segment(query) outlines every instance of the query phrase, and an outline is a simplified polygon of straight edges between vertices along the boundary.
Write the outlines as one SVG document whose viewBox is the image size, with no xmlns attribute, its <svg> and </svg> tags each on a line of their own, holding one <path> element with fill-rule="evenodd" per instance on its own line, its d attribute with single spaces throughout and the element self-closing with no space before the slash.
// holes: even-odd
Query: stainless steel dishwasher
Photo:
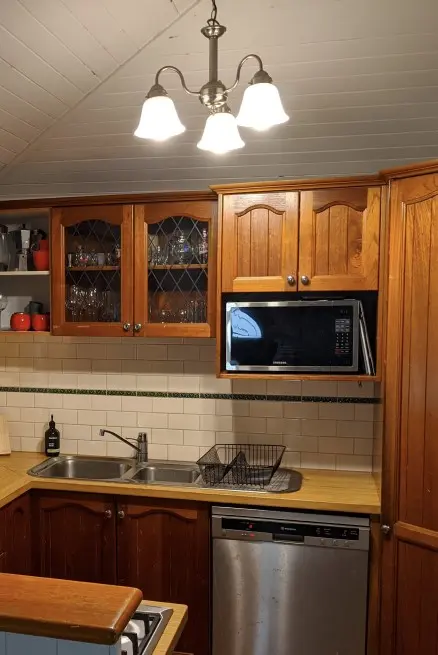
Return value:
<svg viewBox="0 0 438 655">
<path fill-rule="evenodd" d="M 367 518 L 228 507 L 213 507 L 212 518 L 213 558 L 213 655 L 365 655 L 367 604 L 369 533 L 369 522 Z"/>
</svg>

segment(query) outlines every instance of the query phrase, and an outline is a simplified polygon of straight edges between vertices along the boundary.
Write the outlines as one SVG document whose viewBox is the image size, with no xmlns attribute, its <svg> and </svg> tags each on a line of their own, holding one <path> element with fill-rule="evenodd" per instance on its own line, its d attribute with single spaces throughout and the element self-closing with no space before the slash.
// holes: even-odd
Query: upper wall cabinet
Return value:
<svg viewBox="0 0 438 655">
<path fill-rule="evenodd" d="M 381 187 L 355 187 L 351 188 L 315 190 L 300 192 L 299 265 L 298 278 L 300 288 L 307 288 L 314 291 L 377 290 L 379 273 L 379 251 L 381 204 Z"/>
<path fill-rule="evenodd" d="M 52 332 L 56 335 L 115 336 L 136 336 L 213 337 L 215 321 L 216 257 L 216 202 L 205 200 L 148 203 L 139 205 L 102 205 L 60 208 L 52 211 Z"/>
<path fill-rule="evenodd" d="M 167 202 L 135 206 L 135 265 L 134 269 L 135 285 L 134 331 L 140 336 L 166 336 L 213 337 L 215 320 L 216 266 L 216 203 L 212 201 L 193 201 L 189 202 Z"/>
<path fill-rule="evenodd" d="M 52 211 L 51 247 L 52 259 L 52 331 L 54 335 L 122 336 L 132 333 L 133 297 L 133 205 L 96 205 L 89 206 L 59 208 Z"/>
<path fill-rule="evenodd" d="M 222 292 L 257 291 L 279 291 L 296 290 L 298 233 L 298 216 L 299 196 L 297 192 L 265 193 L 227 195 L 223 196 L 221 252 Z"/>
<path fill-rule="evenodd" d="M 378 289 L 381 200 L 381 187 L 346 187 L 304 191 L 280 191 L 261 193 L 225 194 L 222 198 L 221 277 L 223 292 L 280 291 L 317 291 L 374 290 Z"/>
</svg>

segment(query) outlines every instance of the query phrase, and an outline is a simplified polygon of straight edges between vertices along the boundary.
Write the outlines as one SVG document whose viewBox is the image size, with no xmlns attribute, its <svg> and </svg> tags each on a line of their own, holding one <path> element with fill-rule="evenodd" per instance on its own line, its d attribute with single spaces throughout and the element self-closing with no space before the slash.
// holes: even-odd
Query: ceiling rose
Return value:
<svg viewBox="0 0 438 655">
<path fill-rule="evenodd" d="M 209 40 L 209 80 L 197 91 L 191 90 L 187 87 L 183 73 L 177 67 L 170 65 L 161 67 L 156 74 L 154 83 L 147 95 L 141 111 L 140 121 L 134 135 L 141 138 L 164 141 L 185 131 L 185 126 L 181 123 L 174 104 L 164 88 L 159 82 L 160 74 L 169 70 L 176 72 L 180 79 L 184 91 L 190 95 L 197 96 L 202 104 L 208 109 L 209 113 L 201 140 L 197 144 L 198 148 L 219 154 L 242 148 L 245 144 L 239 133 L 238 126 L 245 126 L 259 131 L 266 130 L 274 125 L 286 122 L 289 118 L 283 108 L 278 90 L 268 73 L 264 70 L 261 58 L 256 54 L 249 54 L 242 59 L 237 68 L 236 79 L 228 89 L 218 77 L 218 39 L 226 32 L 226 27 L 218 23 L 216 0 L 212 0 L 212 13 L 201 33 Z M 243 65 L 252 58 L 258 63 L 259 69 L 250 81 L 248 87 L 245 91 L 237 118 L 232 113 L 228 105 L 228 96 L 239 84 Z"/>
</svg>

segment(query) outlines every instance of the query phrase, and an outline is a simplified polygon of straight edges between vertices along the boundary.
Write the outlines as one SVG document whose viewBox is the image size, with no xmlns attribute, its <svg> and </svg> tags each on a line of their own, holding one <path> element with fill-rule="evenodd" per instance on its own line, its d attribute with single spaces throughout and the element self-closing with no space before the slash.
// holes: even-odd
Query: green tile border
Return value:
<svg viewBox="0 0 438 655">
<path fill-rule="evenodd" d="M 219 393 L 195 393 L 130 390 L 119 390 L 64 388 L 54 388 L 20 387 L 0 386 L 0 392 L 15 393 L 31 393 L 85 395 L 130 396 L 142 397 L 175 398 L 190 398 L 244 401 L 294 402 L 326 403 L 359 404 L 380 404 L 380 399 L 372 397 L 339 397 L 292 395 L 240 394 L 234 393 L 227 394 Z"/>
</svg>

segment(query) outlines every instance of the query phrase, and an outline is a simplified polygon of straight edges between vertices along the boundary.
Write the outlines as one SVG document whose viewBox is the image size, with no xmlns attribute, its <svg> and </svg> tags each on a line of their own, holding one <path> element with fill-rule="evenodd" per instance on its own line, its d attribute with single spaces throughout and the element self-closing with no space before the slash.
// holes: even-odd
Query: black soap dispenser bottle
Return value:
<svg viewBox="0 0 438 655">
<path fill-rule="evenodd" d="M 45 451 L 46 455 L 50 457 L 54 457 L 59 456 L 60 452 L 60 431 L 56 427 L 56 425 L 52 414 L 50 419 L 49 426 L 45 433 Z"/>
</svg>

